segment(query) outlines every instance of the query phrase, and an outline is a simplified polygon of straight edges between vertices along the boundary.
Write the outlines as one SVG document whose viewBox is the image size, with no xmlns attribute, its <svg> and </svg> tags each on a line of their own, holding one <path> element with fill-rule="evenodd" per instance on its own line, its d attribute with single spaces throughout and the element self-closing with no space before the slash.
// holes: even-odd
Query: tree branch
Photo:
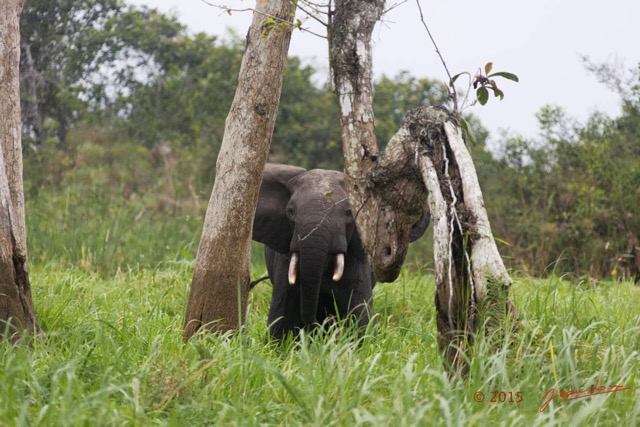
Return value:
<svg viewBox="0 0 640 427">
<path fill-rule="evenodd" d="M 424 17 L 420 2 L 420 0 L 415 0 L 418 7 L 421 21 L 428 34 L 429 37 L 442 63 L 449 80 L 447 87 L 454 104 L 454 110 L 457 114 L 459 112 L 458 108 L 457 95 L 455 88 L 452 82 L 452 77 L 444 59 L 433 36 L 426 23 Z"/>
<path fill-rule="evenodd" d="M 208 5 L 222 10 L 221 15 L 225 13 L 230 14 L 233 12 L 251 12 L 263 16 L 263 17 L 272 19 L 277 22 L 292 26 L 302 31 L 327 40 L 327 37 L 310 30 L 299 25 L 294 25 L 291 21 L 272 15 L 266 13 L 253 8 L 236 9 L 225 6 L 212 3 L 207 0 L 200 0 L 204 3 Z M 307 14 L 311 17 L 317 20 L 322 24 L 326 26 L 327 24 L 309 14 Z M 307 12 L 303 10 L 305 13 Z"/>
</svg>

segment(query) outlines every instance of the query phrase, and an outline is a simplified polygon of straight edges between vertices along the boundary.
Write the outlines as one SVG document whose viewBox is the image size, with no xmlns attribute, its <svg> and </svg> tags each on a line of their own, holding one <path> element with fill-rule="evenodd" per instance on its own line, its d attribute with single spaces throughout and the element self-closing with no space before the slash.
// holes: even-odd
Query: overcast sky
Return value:
<svg viewBox="0 0 640 427">
<path fill-rule="evenodd" d="M 502 0 L 420 0 L 426 21 L 452 74 L 467 71 L 473 72 L 490 60 L 494 63 L 494 71 L 508 71 L 519 75 L 520 83 L 505 82 L 500 86 L 507 95 L 501 103 L 492 98 L 486 107 L 475 106 L 470 109 L 491 132 L 493 140 L 499 139 L 502 130 L 527 137 L 536 137 L 538 129 L 535 114 L 546 104 L 560 105 L 571 116 L 583 122 L 596 110 L 615 116 L 620 112 L 620 99 L 584 68 L 580 57 L 584 54 L 597 63 L 617 63 L 626 71 L 640 65 L 640 0 L 546 0 L 524 1 Z M 427 77 L 445 81 L 447 77 L 420 19 L 416 0 L 409 0 L 388 13 L 374 32 L 374 73 L 378 76 L 385 74 L 391 77 L 406 69 L 415 77 Z M 194 32 L 201 31 L 225 37 L 230 27 L 244 37 L 251 21 L 251 12 L 235 12 L 230 16 L 200 0 L 127 0 L 135 4 L 144 4 L 175 15 Z M 326 79 L 328 68 L 326 40 L 296 30 L 289 53 L 301 57 L 319 71 L 319 79 Z M 210 2 L 240 9 L 250 8 L 255 5 L 255 0 L 210 0 Z M 319 33 L 324 29 L 308 20 L 304 25 Z"/>
</svg>

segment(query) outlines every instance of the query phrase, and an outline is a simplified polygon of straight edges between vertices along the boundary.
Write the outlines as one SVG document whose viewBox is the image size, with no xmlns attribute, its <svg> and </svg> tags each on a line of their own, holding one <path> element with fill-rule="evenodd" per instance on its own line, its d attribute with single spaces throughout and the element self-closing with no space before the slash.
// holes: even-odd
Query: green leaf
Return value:
<svg viewBox="0 0 640 427">
<path fill-rule="evenodd" d="M 187 250 L 182 249 L 180 251 L 179 249 L 179 254 L 181 254 L 184 258 L 188 260 L 192 260 L 194 259 L 193 255 L 186 251 Z"/>
<path fill-rule="evenodd" d="M 452 88 L 455 82 L 461 75 L 466 74 L 466 72 L 462 72 L 460 73 L 455 75 L 450 79 L 449 86 Z"/>
<path fill-rule="evenodd" d="M 464 118 L 459 118 L 460 126 L 464 132 L 469 142 L 473 144 L 477 144 L 477 140 L 474 132 L 472 128 Z"/>
<path fill-rule="evenodd" d="M 497 76 L 505 78 L 512 81 L 519 82 L 519 78 L 515 74 L 507 72 L 496 72 L 486 77 L 493 77 Z"/>
<path fill-rule="evenodd" d="M 488 62 L 485 66 L 485 75 L 489 75 L 493 66 L 493 64 L 492 62 Z"/>
<path fill-rule="evenodd" d="M 495 97 L 500 97 L 501 101 L 504 97 L 504 94 L 501 90 L 496 87 L 492 87 L 492 89 L 494 93 Z"/>
<path fill-rule="evenodd" d="M 485 105 L 488 101 L 489 95 L 487 88 L 483 86 L 482 86 L 477 89 L 477 97 L 478 101 L 481 105 Z"/>
<path fill-rule="evenodd" d="M 510 243 L 503 239 L 499 238 L 495 236 L 494 235 L 494 240 L 507 246 L 513 246 Z"/>
</svg>

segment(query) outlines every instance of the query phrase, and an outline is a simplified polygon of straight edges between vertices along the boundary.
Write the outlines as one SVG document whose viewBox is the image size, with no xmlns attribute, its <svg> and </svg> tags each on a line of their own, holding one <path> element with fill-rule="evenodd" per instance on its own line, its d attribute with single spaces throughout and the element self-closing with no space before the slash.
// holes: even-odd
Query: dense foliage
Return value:
<svg viewBox="0 0 640 427">
<path fill-rule="evenodd" d="M 514 265 L 526 269 L 534 274 L 569 272 L 594 277 L 640 278 L 640 165 L 640 94 L 637 89 L 640 82 L 640 72 L 633 72 L 632 89 L 627 93 L 621 93 L 623 109 L 621 117 L 611 118 L 596 113 L 584 124 L 575 123 L 556 107 L 546 107 L 538 115 L 542 140 L 510 138 L 503 141 L 500 160 L 496 161 L 493 175 L 483 171 L 495 234 L 508 242 L 505 252 L 513 256 Z"/>
<path fill-rule="evenodd" d="M 231 33 L 225 40 L 201 33 L 192 34 L 174 18 L 152 9 L 132 7 L 120 0 L 61 1 L 54 6 L 43 0 L 28 1 L 22 19 L 22 54 L 21 72 L 25 126 L 25 180 L 29 217 L 56 218 L 62 208 L 72 236 L 58 251 L 38 245 L 48 231 L 31 224 L 31 256 L 35 261 L 62 254 L 71 263 L 90 257 L 100 269 L 115 270 L 124 264 L 157 263 L 184 247 L 193 247 L 199 233 L 200 219 L 209 196 L 226 115 L 233 97 L 242 51 L 242 41 Z M 572 273 L 576 276 L 627 278 L 637 273 L 640 254 L 640 146 L 640 74 L 637 69 L 624 79 L 610 68 L 590 66 L 604 82 L 616 82 L 612 89 L 620 93 L 623 115 L 613 118 L 596 113 L 586 124 L 575 123 L 556 107 L 548 106 L 539 113 L 540 139 L 505 136 L 493 153 L 486 148 L 487 133 L 472 115 L 466 119 L 474 128 L 478 143 L 471 147 L 495 234 L 510 266 L 536 275 Z M 340 129 L 336 101 L 328 88 L 317 84 L 316 70 L 293 56 L 288 63 L 270 160 L 308 167 L 342 168 Z M 416 78 L 405 72 L 393 77 L 382 76 L 375 84 L 376 131 L 381 142 L 389 141 L 408 109 L 419 105 L 447 103 L 447 87 L 432 80 Z M 140 244 L 140 257 L 119 257 L 91 244 L 96 232 L 113 244 L 119 232 L 133 239 L 143 221 L 152 221 L 181 230 L 183 241 Z M 130 212 L 121 220 L 135 225 L 104 227 L 97 219 L 113 210 Z M 431 263 L 427 238 L 414 248 L 411 259 L 423 265 Z M 96 216 L 96 224 L 86 218 L 87 211 Z"/>
</svg>

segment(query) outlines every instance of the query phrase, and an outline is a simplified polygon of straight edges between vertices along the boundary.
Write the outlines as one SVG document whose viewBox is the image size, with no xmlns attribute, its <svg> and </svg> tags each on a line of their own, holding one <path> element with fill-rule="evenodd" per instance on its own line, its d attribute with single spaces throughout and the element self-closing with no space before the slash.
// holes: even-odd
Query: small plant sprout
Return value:
<svg viewBox="0 0 640 427">
<path fill-rule="evenodd" d="M 489 90 L 493 91 L 495 97 L 499 97 L 502 101 L 504 97 L 504 92 L 499 88 L 494 78 L 497 77 L 501 77 L 516 82 L 520 81 L 519 80 L 516 74 L 504 71 L 491 73 L 493 66 L 493 62 L 488 62 L 484 67 L 484 75 L 480 69 L 473 78 L 471 84 L 476 92 L 477 101 L 482 105 L 485 105 L 489 99 Z M 466 71 L 453 76 L 450 80 L 449 86 L 452 88 L 456 81 L 461 75 L 465 74 L 470 75 Z"/>
</svg>

